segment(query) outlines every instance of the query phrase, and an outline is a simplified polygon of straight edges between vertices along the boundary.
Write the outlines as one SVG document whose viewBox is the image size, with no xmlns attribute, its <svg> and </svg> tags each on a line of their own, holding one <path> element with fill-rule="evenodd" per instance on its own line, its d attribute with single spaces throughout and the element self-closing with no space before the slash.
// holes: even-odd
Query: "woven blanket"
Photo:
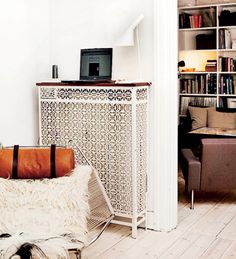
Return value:
<svg viewBox="0 0 236 259">
<path fill-rule="evenodd" d="M 88 182 L 93 169 L 88 166 L 77 166 L 71 175 L 53 179 L 33 180 L 11 180 L 0 178 L 0 258 L 31 258 L 35 259 L 42 258 L 70 258 L 65 248 L 72 243 L 81 247 L 81 243 L 86 242 L 87 224 L 87 217 L 89 213 L 88 196 Z M 31 249 L 32 257 L 22 256 L 22 249 L 24 253 Z"/>
</svg>

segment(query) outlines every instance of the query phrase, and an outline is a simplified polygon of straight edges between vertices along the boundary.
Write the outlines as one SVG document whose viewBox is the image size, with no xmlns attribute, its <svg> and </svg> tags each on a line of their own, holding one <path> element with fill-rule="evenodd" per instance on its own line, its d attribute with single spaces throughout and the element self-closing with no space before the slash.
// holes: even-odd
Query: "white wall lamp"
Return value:
<svg viewBox="0 0 236 259">
<path fill-rule="evenodd" d="M 135 44 L 135 38 L 136 36 L 137 47 L 138 65 L 139 75 L 139 79 L 143 78 L 142 77 L 141 63 L 140 46 L 139 35 L 138 26 L 143 19 L 144 19 L 144 15 L 142 14 L 140 14 L 125 31 L 121 35 L 115 42 L 114 45 L 115 47 L 119 47 L 134 46 Z"/>
</svg>

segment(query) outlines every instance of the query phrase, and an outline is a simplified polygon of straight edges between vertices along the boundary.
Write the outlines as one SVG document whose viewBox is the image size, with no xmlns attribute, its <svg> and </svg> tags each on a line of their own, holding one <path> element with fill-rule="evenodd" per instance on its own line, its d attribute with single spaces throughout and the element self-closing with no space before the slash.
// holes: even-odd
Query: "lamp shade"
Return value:
<svg viewBox="0 0 236 259">
<path fill-rule="evenodd" d="M 135 29 L 138 25 L 144 18 L 144 15 L 142 14 L 140 14 L 133 22 L 116 41 L 114 45 L 115 46 L 133 46 L 134 44 L 134 31 Z"/>
</svg>

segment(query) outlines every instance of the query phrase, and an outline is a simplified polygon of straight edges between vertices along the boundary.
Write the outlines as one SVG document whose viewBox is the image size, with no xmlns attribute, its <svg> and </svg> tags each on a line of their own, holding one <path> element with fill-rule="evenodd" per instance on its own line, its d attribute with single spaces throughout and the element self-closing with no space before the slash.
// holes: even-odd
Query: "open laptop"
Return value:
<svg viewBox="0 0 236 259">
<path fill-rule="evenodd" d="M 80 80 L 63 80 L 60 82 L 64 83 L 75 84 L 89 83 L 93 84 L 102 83 L 109 83 L 114 82 L 111 80 L 112 72 L 112 48 L 97 48 L 93 49 L 81 49 L 80 64 Z"/>
</svg>

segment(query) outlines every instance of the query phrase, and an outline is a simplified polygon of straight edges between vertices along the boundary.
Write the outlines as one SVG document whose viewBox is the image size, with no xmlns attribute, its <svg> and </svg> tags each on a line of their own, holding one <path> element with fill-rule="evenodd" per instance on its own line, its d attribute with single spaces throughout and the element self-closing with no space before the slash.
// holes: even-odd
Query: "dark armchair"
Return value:
<svg viewBox="0 0 236 259">
<path fill-rule="evenodd" d="M 185 180 L 185 187 L 187 192 L 191 194 L 191 203 L 190 208 L 193 209 L 194 207 L 194 191 L 217 191 L 225 189 L 236 189 L 236 139 L 226 139 L 223 138 L 219 139 L 201 139 L 201 154 L 199 158 L 194 155 L 191 149 L 181 149 L 181 159 L 182 169 Z"/>
</svg>

